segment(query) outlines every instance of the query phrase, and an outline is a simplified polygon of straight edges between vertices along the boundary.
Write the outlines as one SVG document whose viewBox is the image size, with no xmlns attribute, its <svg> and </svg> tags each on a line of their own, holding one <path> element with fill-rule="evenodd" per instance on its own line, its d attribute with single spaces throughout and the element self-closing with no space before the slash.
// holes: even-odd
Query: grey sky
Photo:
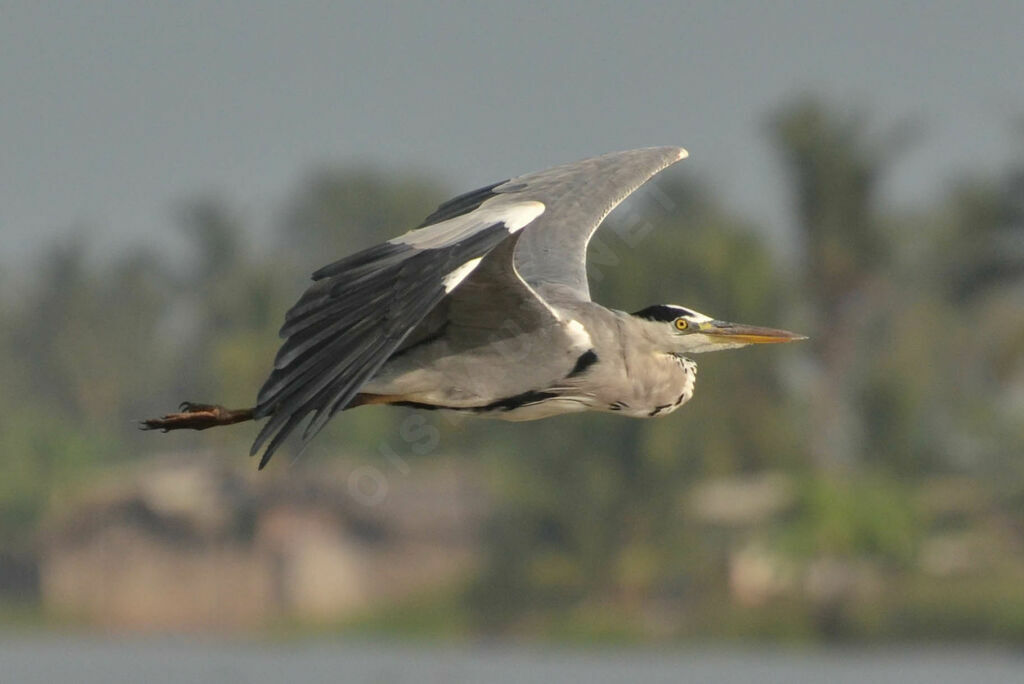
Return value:
<svg viewBox="0 0 1024 684">
<path fill-rule="evenodd" d="M 810 89 L 862 107 L 879 127 L 911 117 L 925 124 L 926 139 L 895 169 L 892 200 L 912 203 L 933 196 L 946 180 L 974 169 L 995 168 L 1011 154 L 1012 120 L 1024 113 L 1024 2 L 751 2 L 657 3 L 592 2 L 414 3 L 322 2 L 4 2 L 0 3 L 0 263 L 9 264 L 84 225 L 103 248 L 158 239 L 165 246 L 172 202 L 203 192 L 218 191 L 256 225 L 270 223 L 283 196 L 315 165 L 369 162 L 390 169 L 436 170 L 453 191 L 597 153 L 653 144 L 682 144 L 691 151 L 690 170 L 717 182 L 726 200 L 779 226 L 786 216 L 777 169 L 763 134 L 764 115 L 791 95 Z"/>
</svg>

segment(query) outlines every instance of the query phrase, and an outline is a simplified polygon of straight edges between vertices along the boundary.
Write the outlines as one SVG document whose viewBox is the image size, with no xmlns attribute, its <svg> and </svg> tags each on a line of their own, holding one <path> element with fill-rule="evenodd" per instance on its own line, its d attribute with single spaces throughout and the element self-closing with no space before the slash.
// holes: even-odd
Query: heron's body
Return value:
<svg viewBox="0 0 1024 684">
<path fill-rule="evenodd" d="M 650 323 L 624 312 L 610 310 L 592 302 L 567 302 L 550 305 L 560 318 L 543 329 L 529 328 L 529 321 L 516 321 L 514 312 L 505 311 L 505 326 L 490 330 L 486 344 L 467 346 L 463 332 L 445 326 L 442 333 L 393 356 L 361 390 L 360 403 L 395 403 L 422 408 L 451 410 L 474 415 L 515 421 L 530 420 L 585 410 L 609 411 L 632 417 L 666 416 L 692 397 L 697 364 L 682 355 L 664 352 L 645 332 Z M 539 364 L 537 349 L 564 349 L 560 358 L 547 358 Z M 512 374 L 507 371 L 511 364 L 519 370 Z"/>
<path fill-rule="evenodd" d="M 586 269 L 586 245 L 606 215 L 651 176 L 688 155 L 682 148 L 660 147 L 613 153 L 514 178 L 460 196 L 441 205 L 419 228 L 326 266 L 313 274 L 314 282 L 287 314 L 280 334 L 285 338 L 254 408 L 231 411 L 218 406 L 185 404 L 182 412 L 143 422 L 147 429 L 203 428 L 254 419 L 267 419 L 251 450 L 264 449 L 261 468 L 289 434 L 305 421 L 304 438 L 312 438 L 337 411 L 369 404 L 388 404 L 467 413 L 510 420 L 531 420 L 570 412 L 596 410 L 636 417 L 665 416 L 693 397 L 697 365 L 685 355 L 766 342 L 787 342 L 802 337 L 785 331 L 726 323 L 676 305 L 656 305 L 632 314 L 607 309 L 591 301 Z"/>
</svg>

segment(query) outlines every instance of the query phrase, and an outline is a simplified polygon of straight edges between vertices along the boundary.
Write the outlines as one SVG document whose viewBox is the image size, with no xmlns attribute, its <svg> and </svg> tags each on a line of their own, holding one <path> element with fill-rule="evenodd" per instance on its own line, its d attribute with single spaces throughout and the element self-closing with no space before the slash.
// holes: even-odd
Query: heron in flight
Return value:
<svg viewBox="0 0 1024 684">
<path fill-rule="evenodd" d="M 591 409 L 642 418 L 668 415 L 693 396 L 697 368 L 688 354 L 806 339 L 788 331 L 720 321 L 681 305 L 659 304 L 631 313 L 608 309 L 591 300 L 586 269 L 586 245 L 607 214 L 653 175 L 688 156 L 682 147 L 655 147 L 608 154 L 495 183 L 445 202 L 416 229 L 316 270 L 313 283 L 287 313 L 280 334 L 284 339 L 254 407 L 234 410 L 211 404 L 182 403 L 178 412 L 142 422 L 142 429 L 199 429 L 267 418 L 251 448 L 253 456 L 262 450 L 261 470 L 290 433 L 306 421 L 302 440 L 309 441 L 337 412 L 365 405 L 386 404 L 520 421 Z"/>
</svg>

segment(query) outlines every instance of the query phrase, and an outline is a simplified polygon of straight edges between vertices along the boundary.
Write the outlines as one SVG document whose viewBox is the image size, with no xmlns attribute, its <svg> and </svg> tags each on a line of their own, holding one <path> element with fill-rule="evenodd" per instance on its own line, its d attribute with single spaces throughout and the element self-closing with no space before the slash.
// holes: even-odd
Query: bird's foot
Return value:
<svg viewBox="0 0 1024 684">
<path fill-rule="evenodd" d="M 165 415 L 159 418 L 148 419 L 141 421 L 139 427 L 143 430 L 160 430 L 164 432 L 181 429 L 203 430 L 213 427 L 247 421 L 253 419 L 253 409 L 228 409 L 222 406 L 189 402 L 182 402 L 179 407 L 179 412 Z"/>
</svg>

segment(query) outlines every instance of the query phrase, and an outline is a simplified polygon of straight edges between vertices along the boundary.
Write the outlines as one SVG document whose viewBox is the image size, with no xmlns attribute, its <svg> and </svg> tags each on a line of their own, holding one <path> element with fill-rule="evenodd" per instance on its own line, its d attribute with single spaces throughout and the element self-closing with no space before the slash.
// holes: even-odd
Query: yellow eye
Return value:
<svg viewBox="0 0 1024 684">
<path fill-rule="evenodd" d="M 674 322 L 676 329 L 681 331 L 688 329 L 688 321 L 684 318 L 677 318 Z"/>
</svg>

